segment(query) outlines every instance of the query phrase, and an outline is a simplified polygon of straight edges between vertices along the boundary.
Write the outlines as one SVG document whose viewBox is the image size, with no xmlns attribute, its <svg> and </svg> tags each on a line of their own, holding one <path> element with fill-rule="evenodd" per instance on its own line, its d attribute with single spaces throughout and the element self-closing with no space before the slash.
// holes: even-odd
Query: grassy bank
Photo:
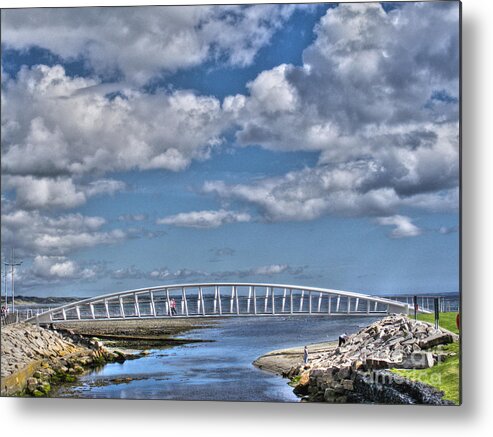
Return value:
<svg viewBox="0 0 493 437">
<path fill-rule="evenodd" d="M 439 318 L 439 326 L 454 333 L 459 334 L 459 331 L 456 326 L 456 320 L 457 312 L 450 312 L 446 313 L 440 313 Z M 418 314 L 418 320 L 425 321 L 434 324 L 434 314 Z M 410 315 L 413 319 L 415 317 Z"/>
<path fill-rule="evenodd" d="M 414 370 L 392 369 L 392 372 L 412 380 L 419 381 L 437 388 L 445 393 L 444 399 L 450 400 L 457 404 L 460 402 L 460 362 L 459 343 L 454 343 L 444 346 L 439 346 L 433 349 L 433 352 L 439 352 L 448 353 L 452 354 L 442 362 L 428 369 Z M 457 334 L 460 333 L 456 326 L 456 317 L 457 313 L 440 313 L 439 326 Z M 434 323 L 434 314 L 418 314 L 418 320 Z"/>
</svg>

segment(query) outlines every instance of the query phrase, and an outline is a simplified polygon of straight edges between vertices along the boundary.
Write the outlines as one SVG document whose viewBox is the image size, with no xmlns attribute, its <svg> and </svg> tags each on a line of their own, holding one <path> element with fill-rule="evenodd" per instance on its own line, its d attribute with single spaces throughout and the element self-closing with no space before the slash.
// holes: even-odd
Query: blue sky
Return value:
<svg viewBox="0 0 493 437">
<path fill-rule="evenodd" d="M 2 258 L 8 257 L 12 246 L 24 263 L 17 273 L 17 292 L 24 294 L 81 296 L 168 283 L 227 280 L 301 284 L 373 293 L 398 293 L 459 291 L 458 182 L 459 178 L 458 131 L 458 2 L 397 4 L 344 4 L 134 8 L 2 10 Z"/>
</svg>

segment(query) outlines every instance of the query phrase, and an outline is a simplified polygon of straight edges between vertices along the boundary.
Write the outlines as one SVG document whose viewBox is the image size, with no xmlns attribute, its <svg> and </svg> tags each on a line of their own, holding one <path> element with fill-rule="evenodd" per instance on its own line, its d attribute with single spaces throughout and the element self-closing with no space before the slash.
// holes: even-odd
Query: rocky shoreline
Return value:
<svg viewBox="0 0 493 437">
<path fill-rule="evenodd" d="M 420 382 L 411 381 L 390 371 L 390 369 L 420 369 L 429 368 L 447 358 L 447 353 L 438 351 L 437 346 L 448 344 L 459 340 L 457 335 L 444 330 L 436 329 L 430 324 L 413 320 L 401 315 L 392 315 L 376 322 L 349 336 L 345 344 L 339 347 L 334 343 L 324 343 L 308 346 L 310 360 L 307 364 L 303 364 L 303 347 L 270 352 L 256 360 L 253 364 L 261 369 L 281 375 L 290 379 L 296 393 L 304 401 L 313 402 L 354 403 L 425 404 L 440 405 L 454 405 L 449 401 L 443 399 L 443 392 Z"/>
<path fill-rule="evenodd" d="M 87 371 L 101 366 L 110 362 L 123 362 L 128 359 L 140 358 L 141 354 L 131 354 L 118 350 L 111 351 L 105 348 L 100 340 L 96 338 L 88 338 L 67 330 L 50 330 L 30 324 L 24 323 L 2 327 L 1 344 L 1 396 L 26 396 L 43 397 L 49 395 L 53 386 L 66 382 L 72 382 L 80 375 Z"/>
<path fill-rule="evenodd" d="M 205 327 L 211 324 L 198 320 L 189 321 L 177 320 L 145 320 L 129 321 L 102 321 L 59 324 L 49 329 L 26 323 L 14 324 L 2 327 L 1 338 L 1 396 L 33 396 L 38 397 L 49 396 L 54 387 L 66 382 L 73 382 L 82 374 L 111 362 L 122 362 L 147 355 L 146 348 L 169 346 L 191 342 L 195 340 L 172 337 L 194 328 Z"/>
</svg>

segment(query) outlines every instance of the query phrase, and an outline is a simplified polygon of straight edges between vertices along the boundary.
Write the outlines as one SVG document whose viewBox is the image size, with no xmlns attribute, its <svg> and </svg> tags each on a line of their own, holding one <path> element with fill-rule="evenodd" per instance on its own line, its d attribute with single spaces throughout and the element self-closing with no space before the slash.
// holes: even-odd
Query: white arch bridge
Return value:
<svg viewBox="0 0 493 437">
<path fill-rule="evenodd" d="M 293 285 L 254 283 L 231 283 L 212 283 L 167 285 L 123 291 L 89 298 L 62 306 L 31 317 L 28 321 L 35 323 L 54 323 L 70 321 L 117 320 L 130 319 L 184 317 L 201 317 L 303 315 L 332 315 L 372 316 L 393 313 L 409 313 L 409 304 L 380 297 L 346 291 Z"/>
</svg>

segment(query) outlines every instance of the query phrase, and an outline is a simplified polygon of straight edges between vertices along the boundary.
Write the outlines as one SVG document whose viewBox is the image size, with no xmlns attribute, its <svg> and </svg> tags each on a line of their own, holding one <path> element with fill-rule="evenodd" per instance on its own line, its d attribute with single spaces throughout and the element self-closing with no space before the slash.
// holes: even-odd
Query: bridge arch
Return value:
<svg viewBox="0 0 493 437">
<path fill-rule="evenodd" d="M 326 315 L 335 316 L 339 315 L 368 316 L 382 315 L 392 313 L 409 313 L 409 304 L 376 296 L 347 291 L 285 284 L 227 282 L 212 283 L 173 284 L 122 291 L 89 298 L 58 307 L 37 315 L 26 321 L 34 323 L 54 323 L 70 321 L 115 320 L 153 318 L 186 317 L 267 316 Z"/>
</svg>

